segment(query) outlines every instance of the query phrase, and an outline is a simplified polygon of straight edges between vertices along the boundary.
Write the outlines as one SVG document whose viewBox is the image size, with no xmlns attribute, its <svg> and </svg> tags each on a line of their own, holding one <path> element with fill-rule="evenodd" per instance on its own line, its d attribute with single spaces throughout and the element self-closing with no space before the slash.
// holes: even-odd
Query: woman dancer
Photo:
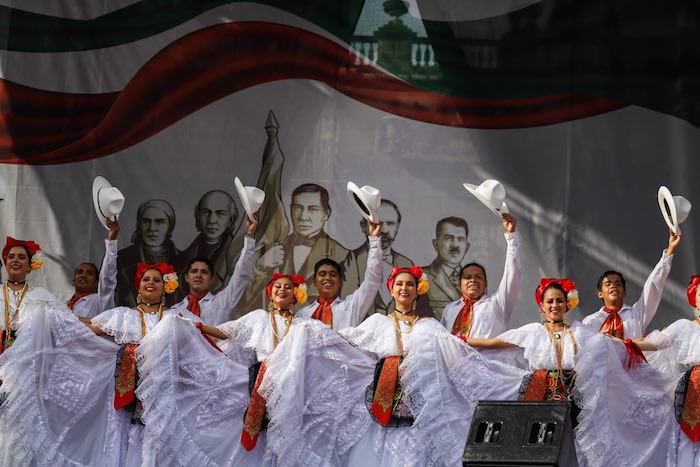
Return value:
<svg viewBox="0 0 700 467">
<path fill-rule="evenodd" d="M 469 339 L 467 343 L 476 348 L 506 348 L 516 346 L 522 348 L 532 373 L 526 374 L 522 385 L 513 385 L 512 377 L 521 371 L 512 367 L 485 362 L 486 371 L 473 372 L 474 362 L 456 368 L 451 374 L 454 382 L 463 394 L 474 388 L 486 393 L 488 399 L 509 399 L 565 401 L 570 405 L 575 423 L 575 444 L 579 462 L 585 465 L 658 465 L 665 455 L 666 446 L 663 433 L 668 421 L 667 412 L 670 401 L 665 393 L 666 379 L 647 364 L 643 364 L 641 352 L 634 344 L 628 344 L 627 350 L 619 339 L 613 340 L 578 322 L 568 324 L 564 322 L 565 314 L 579 303 L 574 282 L 567 279 L 542 279 L 534 296 L 542 312 L 542 323 L 533 323 L 506 332 L 494 339 Z"/>
<path fill-rule="evenodd" d="M 663 330 L 651 332 L 640 345 L 645 350 L 660 350 L 648 354 L 649 362 L 667 374 L 675 384 L 675 420 L 670 431 L 670 439 L 668 449 L 667 466 L 700 466 L 700 455 L 698 451 L 700 447 L 700 393 L 700 289 L 700 275 L 693 275 L 687 289 L 687 298 L 696 316 L 695 320 L 681 319 L 676 321 Z"/>
</svg>

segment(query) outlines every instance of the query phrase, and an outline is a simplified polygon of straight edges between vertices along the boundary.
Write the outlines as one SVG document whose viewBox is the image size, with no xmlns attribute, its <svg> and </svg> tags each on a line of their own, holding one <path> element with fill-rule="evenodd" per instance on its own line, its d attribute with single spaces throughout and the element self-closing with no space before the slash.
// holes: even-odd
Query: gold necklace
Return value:
<svg viewBox="0 0 700 467">
<path fill-rule="evenodd" d="M 285 316 L 278 313 L 278 315 L 284 319 L 286 323 L 286 329 L 284 335 L 280 336 L 278 334 L 276 321 L 274 317 L 275 313 L 274 308 L 273 311 L 269 312 L 273 342 L 273 349 L 275 349 L 281 340 L 288 334 L 292 324 L 293 315 Z"/>
<path fill-rule="evenodd" d="M 145 319 L 145 314 L 152 314 L 159 313 L 158 323 L 162 319 L 163 309 L 163 305 L 162 302 L 159 306 L 158 310 L 150 312 L 142 309 L 140 303 L 135 309 L 140 312 L 140 322 L 141 326 L 142 338 L 146 336 L 147 330 Z"/>
<path fill-rule="evenodd" d="M 15 298 L 15 305 L 14 310 L 11 309 L 9 297 L 9 288 L 7 284 L 3 284 L 3 296 L 5 308 L 5 338 L 7 342 L 7 346 L 11 345 L 12 341 L 11 334 L 12 330 L 12 326 L 17 320 L 19 314 L 19 310 L 27 293 L 29 290 L 29 286 L 25 283 L 21 290 L 17 292 L 12 290 L 12 293 Z"/>
<path fill-rule="evenodd" d="M 405 314 L 398 311 L 399 310 L 394 310 L 394 312 L 390 315 L 394 325 L 396 337 L 398 351 L 400 356 L 406 356 L 407 353 L 404 350 L 402 339 L 402 335 L 399 323 L 399 319 L 397 315 L 400 314 L 405 318 L 406 316 Z M 409 329 L 408 333 L 412 333 L 415 323 L 418 317 L 414 315 L 412 320 L 407 320 L 401 319 L 405 324 L 409 326 Z"/>
<path fill-rule="evenodd" d="M 545 326 L 555 351 L 557 363 L 557 380 L 562 384 L 568 396 L 570 393 L 570 389 L 566 384 L 564 377 L 564 373 L 562 361 L 563 359 L 564 341 L 563 337 L 564 333 L 568 333 L 573 345 L 574 356 L 577 352 L 577 342 L 569 326 L 564 323 L 562 331 L 552 331 L 546 324 Z"/>
</svg>

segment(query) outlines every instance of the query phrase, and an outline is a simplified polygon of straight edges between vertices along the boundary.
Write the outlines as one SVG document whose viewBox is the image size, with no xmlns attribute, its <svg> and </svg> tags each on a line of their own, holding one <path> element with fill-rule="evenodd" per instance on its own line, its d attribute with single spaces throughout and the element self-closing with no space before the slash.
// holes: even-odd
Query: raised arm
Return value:
<svg viewBox="0 0 700 467">
<path fill-rule="evenodd" d="M 369 249 L 367 259 L 367 264 L 364 279 L 357 290 L 356 290 L 345 298 L 347 309 L 352 315 L 351 322 L 351 326 L 357 326 L 364 318 L 367 314 L 369 308 L 373 303 L 376 295 L 380 287 L 383 273 L 383 264 L 380 233 L 381 231 L 381 224 L 370 224 Z"/>
<path fill-rule="evenodd" d="M 501 340 L 497 338 L 469 338 L 466 343 L 475 348 L 492 349 L 504 349 L 517 347 L 517 345 Z"/>
<path fill-rule="evenodd" d="M 253 265 L 255 257 L 255 240 L 254 236 L 258 224 L 251 222 L 247 216 L 244 216 L 247 224 L 247 229 L 242 250 L 234 269 L 233 274 L 225 288 L 218 292 L 215 296 L 213 306 L 215 315 L 211 324 L 219 324 L 227 321 L 232 310 L 234 310 L 244 293 L 252 278 L 253 272 Z"/>
<path fill-rule="evenodd" d="M 520 284 L 522 272 L 522 266 L 520 256 L 520 242 L 519 235 L 516 229 L 517 220 L 511 214 L 502 214 L 503 224 L 507 246 L 503 275 L 500 282 L 494 298 L 498 304 L 497 309 L 492 311 L 502 313 L 503 323 L 507 324 L 510 319 L 513 310 L 516 304 L 520 289 Z"/>
<path fill-rule="evenodd" d="M 108 235 L 105 241 L 105 254 L 102 263 L 99 275 L 97 292 L 98 300 L 98 310 L 93 310 L 94 315 L 98 314 L 115 306 L 115 292 L 117 284 L 117 260 L 118 244 L 117 239 L 120 229 L 119 223 L 107 218 Z"/>
<path fill-rule="evenodd" d="M 632 307 L 639 312 L 642 320 L 642 331 L 651 322 L 657 311 L 660 304 L 665 283 L 670 272 L 674 254 L 681 240 L 681 236 L 675 234 L 669 230 L 668 246 L 664 251 L 661 258 L 648 277 L 644 285 L 641 297 Z"/>
</svg>

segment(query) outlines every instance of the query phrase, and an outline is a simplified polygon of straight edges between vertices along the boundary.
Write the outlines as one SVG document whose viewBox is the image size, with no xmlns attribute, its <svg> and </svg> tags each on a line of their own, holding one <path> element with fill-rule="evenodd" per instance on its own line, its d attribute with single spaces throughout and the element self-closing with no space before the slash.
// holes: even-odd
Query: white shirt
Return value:
<svg viewBox="0 0 700 467">
<path fill-rule="evenodd" d="M 517 232 L 505 233 L 507 245 L 504 270 L 502 278 L 497 291 L 492 295 L 484 296 L 474 304 L 470 337 L 487 338 L 494 338 L 505 331 L 518 297 L 522 268 L 519 251 L 519 236 Z M 464 301 L 461 298 L 446 305 L 443 311 L 441 322 L 450 333 L 455 320 L 464 305 Z"/>
<path fill-rule="evenodd" d="M 359 288 L 347 296 L 344 300 L 336 297 L 331 306 L 333 317 L 332 328 L 337 331 L 349 327 L 354 327 L 358 325 L 364 320 L 381 284 L 383 267 L 383 263 L 380 237 L 369 236 L 369 249 L 367 259 L 367 264 L 364 279 Z M 303 308 L 295 314 L 300 317 L 310 318 L 319 305 L 318 299 Z"/>
<path fill-rule="evenodd" d="M 90 318 L 94 317 L 106 310 L 115 307 L 114 296 L 117 283 L 117 240 L 105 240 L 105 254 L 102 263 L 99 275 L 97 292 L 80 298 L 73 306 L 73 313 L 78 316 L 82 316 Z"/>
<path fill-rule="evenodd" d="M 645 329 L 656 313 L 661 300 L 664 286 L 671 269 L 673 255 L 669 255 L 664 249 L 660 260 L 651 272 L 644 285 L 641 296 L 638 301 L 631 306 L 624 304 L 618 313 L 623 322 L 624 330 L 624 337 L 634 339 L 642 337 Z M 598 329 L 609 315 L 602 306 L 598 311 L 585 317 L 583 323 Z"/>
<path fill-rule="evenodd" d="M 252 279 L 254 256 L 255 242 L 254 238 L 245 236 L 242 250 L 238 260 L 234 268 L 233 274 L 226 287 L 216 294 L 209 292 L 199 300 L 200 312 L 200 318 L 207 325 L 215 326 L 230 320 L 229 316 L 238 303 L 245 290 Z M 181 301 L 172 307 L 174 309 L 187 309 L 188 303 L 187 296 Z"/>
</svg>

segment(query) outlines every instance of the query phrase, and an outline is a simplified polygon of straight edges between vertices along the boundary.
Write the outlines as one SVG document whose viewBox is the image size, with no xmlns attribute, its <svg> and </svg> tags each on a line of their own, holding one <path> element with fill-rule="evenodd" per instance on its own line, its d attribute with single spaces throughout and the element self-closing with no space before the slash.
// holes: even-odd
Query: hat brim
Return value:
<svg viewBox="0 0 700 467">
<path fill-rule="evenodd" d="M 509 211 L 507 205 L 504 200 L 501 206 L 497 208 L 491 205 L 488 200 L 481 195 L 477 190 L 478 186 L 473 184 L 463 183 L 463 187 L 470 193 L 475 197 L 493 213 L 500 219 L 502 218 L 502 214 L 506 214 L 510 212 Z"/>
<path fill-rule="evenodd" d="M 378 208 L 381 202 L 381 195 L 378 196 L 378 202 L 376 206 L 371 204 L 367 198 L 366 194 L 355 184 L 353 182 L 349 181 L 347 185 L 347 193 L 351 202 L 362 216 L 364 218 L 374 224 L 380 223 L 378 212 Z"/>
<path fill-rule="evenodd" d="M 255 214 L 259 209 L 262 202 L 258 203 L 254 203 L 250 200 L 244 186 L 238 177 L 234 177 L 234 184 L 238 195 L 240 199 L 247 216 L 252 222 L 256 222 Z M 263 202 L 264 200 L 264 192 L 260 190 L 263 194 Z M 257 206 L 253 205 L 257 204 Z"/>
<path fill-rule="evenodd" d="M 674 199 L 672 194 L 666 186 L 661 186 L 658 191 L 658 204 L 665 222 L 669 228 L 674 234 L 679 235 L 680 233 L 680 228 L 677 221 L 677 213 Z"/>
<path fill-rule="evenodd" d="M 99 206 L 99 196 L 100 190 L 113 187 L 104 177 L 100 176 L 96 176 L 93 182 L 92 191 L 93 205 L 98 219 L 105 229 L 110 229 L 107 225 L 107 219 L 102 213 Z M 119 213 L 114 216 L 114 220 L 118 220 Z"/>
</svg>

